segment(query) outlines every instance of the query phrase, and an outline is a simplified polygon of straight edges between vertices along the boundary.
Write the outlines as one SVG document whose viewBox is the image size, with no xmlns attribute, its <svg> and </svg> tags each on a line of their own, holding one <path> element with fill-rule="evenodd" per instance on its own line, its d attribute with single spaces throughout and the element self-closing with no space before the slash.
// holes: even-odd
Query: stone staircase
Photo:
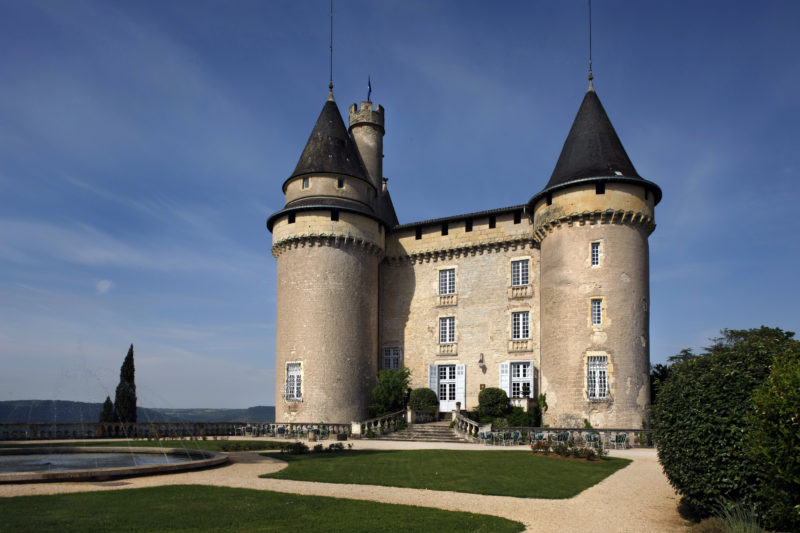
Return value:
<svg viewBox="0 0 800 533">
<path fill-rule="evenodd" d="M 450 421 L 438 421 L 422 424 L 413 424 L 402 430 L 378 437 L 379 440 L 406 441 L 443 442 L 463 443 L 468 441 L 458 436 L 454 429 L 449 428 Z"/>
</svg>

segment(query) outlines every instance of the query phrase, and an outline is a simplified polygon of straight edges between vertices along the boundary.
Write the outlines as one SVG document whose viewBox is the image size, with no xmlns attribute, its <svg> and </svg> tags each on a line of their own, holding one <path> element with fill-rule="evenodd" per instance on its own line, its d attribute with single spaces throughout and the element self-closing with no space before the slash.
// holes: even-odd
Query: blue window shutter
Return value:
<svg viewBox="0 0 800 533">
<path fill-rule="evenodd" d="M 500 364 L 500 380 L 499 387 L 506 392 L 507 396 L 511 396 L 510 385 L 510 362 L 504 362 Z"/>
<path fill-rule="evenodd" d="M 429 388 L 435 392 L 438 398 L 439 397 L 438 384 L 438 369 L 437 365 L 429 365 L 428 369 L 429 375 Z"/>
</svg>

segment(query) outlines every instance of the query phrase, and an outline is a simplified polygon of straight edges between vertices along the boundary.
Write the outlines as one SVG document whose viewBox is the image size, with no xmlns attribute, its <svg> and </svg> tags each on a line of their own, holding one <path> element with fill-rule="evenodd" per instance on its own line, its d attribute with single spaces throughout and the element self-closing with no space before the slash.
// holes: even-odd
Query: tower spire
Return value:
<svg viewBox="0 0 800 533">
<path fill-rule="evenodd" d="M 329 81 L 329 92 L 328 99 L 333 101 L 333 86 L 334 88 L 333 79 L 333 19 L 334 15 L 333 8 L 333 0 L 331 0 L 330 5 L 330 58 Z"/>
<path fill-rule="evenodd" d="M 588 19 L 589 23 L 589 72 L 588 76 L 589 84 L 589 90 L 594 90 L 593 85 L 592 60 L 592 32 L 591 9 L 591 0 L 588 0 L 588 7 L 589 15 Z"/>
</svg>

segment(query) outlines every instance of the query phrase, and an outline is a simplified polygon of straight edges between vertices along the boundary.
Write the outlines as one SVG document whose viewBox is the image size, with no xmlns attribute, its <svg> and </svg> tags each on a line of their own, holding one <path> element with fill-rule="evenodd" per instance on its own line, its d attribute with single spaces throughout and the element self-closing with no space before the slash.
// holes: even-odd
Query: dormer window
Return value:
<svg viewBox="0 0 800 533">
<path fill-rule="evenodd" d="M 303 179 L 302 177 L 302 189 L 308 189 L 310 185 L 309 183 L 309 179 L 308 177 L 304 177 Z"/>
</svg>

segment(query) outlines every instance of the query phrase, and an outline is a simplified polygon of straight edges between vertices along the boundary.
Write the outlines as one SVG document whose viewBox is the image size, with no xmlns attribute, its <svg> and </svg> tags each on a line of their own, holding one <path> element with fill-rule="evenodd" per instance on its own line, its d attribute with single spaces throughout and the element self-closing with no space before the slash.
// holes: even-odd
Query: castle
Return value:
<svg viewBox="0 0 800 533">
<path fill-rule="evenodd" d="M 555 427 L 582 427 L 585 418 L 598 428 L 640 428 L 649 403 L 649 235 L 655 229 L 654 208 L 661 198 L 661 188 L 638 175 L 590 83 L 546 187 L 520 205 L 409 223 L 399 224 L 382 170 L 385 111 L 369 101 L 350 107 L 348 129 L 330 92 L 294 172 L 284 181 L 285 207 L 268 218 L 267 225 L 273 236 L 272 252 L 277 261 L 276 421 L 345 423 L 366 418 L 368 401 L 380 369 L 410 368 L 412 387 L 429 387 L 437 393 L 441 411 L 476 408 L 481 389 L 499 386 L 516 402 L 546 393 L 548 407 L 544 422 Z"/>
</svg>

